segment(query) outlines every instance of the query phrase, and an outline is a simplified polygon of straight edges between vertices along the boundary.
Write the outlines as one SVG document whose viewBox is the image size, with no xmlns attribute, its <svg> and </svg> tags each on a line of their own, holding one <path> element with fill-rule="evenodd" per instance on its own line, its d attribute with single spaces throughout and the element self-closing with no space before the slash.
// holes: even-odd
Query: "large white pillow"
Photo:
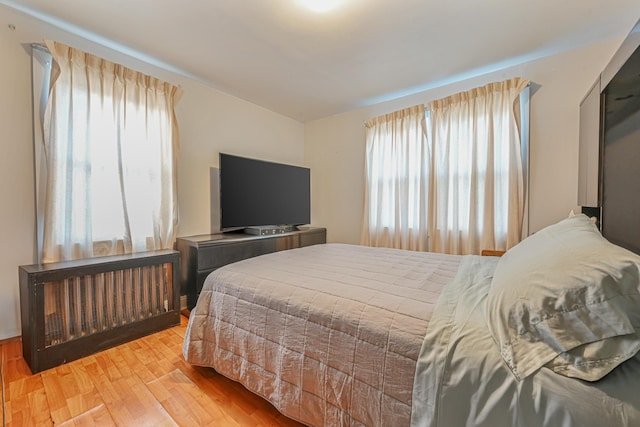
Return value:
<svg viewBox="0 0 640 427">
<path fill-rule="evenodd" d="M 635 355 L 640 349 L 640 256 L 607 241 L 588 217 L 581 214 L 566 219 L 535 233 L 507 252 L 497 265 L 488 296 L 487 306 L 488 326 L 504 360 L 518 380 L 523 379 L 545 366 L 562 375 L 593 381 L 601 378 L 621 363 Z"/>
</svg>

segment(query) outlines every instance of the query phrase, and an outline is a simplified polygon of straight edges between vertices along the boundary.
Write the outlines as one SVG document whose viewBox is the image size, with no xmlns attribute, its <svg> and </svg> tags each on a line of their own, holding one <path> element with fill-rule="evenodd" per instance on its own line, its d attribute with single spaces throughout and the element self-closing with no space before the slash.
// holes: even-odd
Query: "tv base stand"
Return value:
<svg viewBox="0 0 640 427">
<path fill-rule="evenodd" d="M 248 227 L 244 229 L 244 232 L 248 234 L 262 236 L 274 235 L 288 233 L 293 232 L 299 229 L 295 226 L 282 225 L 278 226 L 275 225 L 271 226 L 264 226 Z"/>
</svg>

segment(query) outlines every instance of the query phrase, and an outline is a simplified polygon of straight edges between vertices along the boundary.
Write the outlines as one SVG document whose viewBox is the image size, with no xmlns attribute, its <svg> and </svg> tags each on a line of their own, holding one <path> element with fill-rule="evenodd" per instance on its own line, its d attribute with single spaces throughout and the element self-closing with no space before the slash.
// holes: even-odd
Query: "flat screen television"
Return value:
<svg viewBox="0 0 640 427">
<path fill-rule="evenodd" d="M 295 226 L 310 223 L 310 168 L 303 167 L 248 158 L 223 153 L 219 154 L 219 162 L 220 214 L 221 232 L 247 228 Z"/>
</svg>

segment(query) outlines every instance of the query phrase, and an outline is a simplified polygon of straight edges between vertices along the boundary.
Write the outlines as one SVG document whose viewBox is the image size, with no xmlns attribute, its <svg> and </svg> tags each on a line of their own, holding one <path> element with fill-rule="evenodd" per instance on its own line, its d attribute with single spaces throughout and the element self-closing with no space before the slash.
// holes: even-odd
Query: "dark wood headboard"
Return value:
<svg viewBox="0 0 640 427">
<path fill-rule="evenodd" d="M 580 105 L 580 130 L 578 203 L 588 215 L 598 217 L 602 233 L 610 241 L 640 254 L 640 168 L 640 20 L 638 22 L 598 78 Z"/>
</svg>

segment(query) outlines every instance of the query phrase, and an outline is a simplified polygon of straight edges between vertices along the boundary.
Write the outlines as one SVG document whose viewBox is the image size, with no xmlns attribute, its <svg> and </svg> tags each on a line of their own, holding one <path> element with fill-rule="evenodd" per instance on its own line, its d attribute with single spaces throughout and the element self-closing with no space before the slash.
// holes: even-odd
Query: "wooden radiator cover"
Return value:
<svg viewBox="0 0 640 427">
<path fill-rule="evenodd" d="M 179 288 L 179 252 L 171 250 L 163 250 L 124 255 L 102 257 L 55 263 L 19 266 L 20 295 L 23 355 L 33 374 L 175 325 L 180 323 Z"/>
</svg>

